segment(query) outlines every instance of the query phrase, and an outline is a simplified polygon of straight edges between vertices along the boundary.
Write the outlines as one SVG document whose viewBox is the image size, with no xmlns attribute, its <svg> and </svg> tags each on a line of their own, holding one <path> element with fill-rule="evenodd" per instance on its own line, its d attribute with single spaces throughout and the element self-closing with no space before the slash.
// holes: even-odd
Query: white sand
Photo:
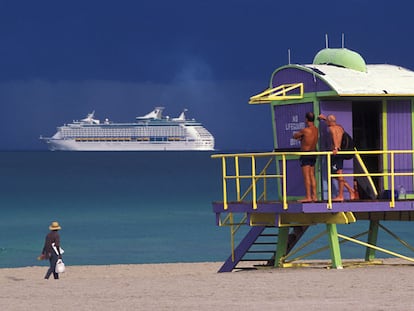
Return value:
<svg viewBox="0 0 414 311">
<path fill-rule="evenodd" d="M 315 265 L 304 268 L 265 269 L 244 271 L 229 273 L 216 273 L 222 263 L 188 263 L 96 266 L 68 266 L 59 280 L 43 280 L 47 267 L 33 267 L 6 269 L 0 269 L 0 310 L 118 310 L 271 310 L 400 310 L 414 310 L 414 266 L 402 261 L 392 259 L 381 265 L 357 267 L 346 267 L 342 270 L 327 269 L 325 265 L 321 266 Z"/>
</svg>

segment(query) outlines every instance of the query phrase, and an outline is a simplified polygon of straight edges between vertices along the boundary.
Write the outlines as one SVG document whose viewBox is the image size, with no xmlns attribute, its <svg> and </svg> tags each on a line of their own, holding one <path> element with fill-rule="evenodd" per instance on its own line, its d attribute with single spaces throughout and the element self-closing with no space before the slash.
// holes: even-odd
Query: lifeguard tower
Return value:
<svg viewBox="0 0 414 311">
<path fill-rule="evenodd" d="M 212 202 L 217 225 L 230 228 L 230 255 L 218 272 L 229 272 L 235 269 L 249 268 L 262 266 L 287 267 L 303 261 L 306 257 L 325 249 L 330 250 L 330 267 L 339 269 L 343 267 L 341 247 L 350 242 L 360 245 L 365 253 L 364 263 L 376 262 L 376 252 L 414 261 L 409 255 L 399 254 L 380 245 L 379 230 L 383 230 L 407 247 L 410 251 L 414 250 L 407 242 L 400 239 L 384 225 L 389 221 L 414 221 L 413 171 L 414 159 L 414 72 L 399 66 L 384 64 L 368 65 L 360 54 L 345 48 L 325 48 L 317 53 L 310 65 L 289 64 L 276 69 L 271 76 L 269 86 L 265 91 L 250 98 L 249 104 L 269 104 L 273 128 L 274 150 L 270 152 L 258 153 L 218 154 L 211 157 L 221 160 L 223 196 L 222 201 Z M 328 139 L 325 123 L 316 121 L 320 134 L 317 153 L 316 175 L 318 186 L 318 201 L 310 203 L 297 202 L 304 196 L 304 186 L 298 158 L 302 154 L 299 150 L 299 142 L 292 138 L 292 134 L 305 126 L 305 114 L 309 111 L 314 112 L 315 116 L 334 114 L 338 122 L 354 139 L 356 151 L 343 153 L 355 153 L 354 159 L 345 161 L 343 175 L 351 185 L 358 184 L 359 200 L 331 201 L 335 193 L 335 175 L 331 170 L 332 151 L 326 148 Z M 341 225 L 353 226 L 357 222 L 366 224 L 364 231 L 351 236 L 341 233 Z M 309 228 L 318 225 L 322 231 L 302 244 Z M 323 237 L 327 238 L 326 248 L 311 249 L 313 242 Z M 303 255 L 305 247 L 312 250 Z"/>
</svg>

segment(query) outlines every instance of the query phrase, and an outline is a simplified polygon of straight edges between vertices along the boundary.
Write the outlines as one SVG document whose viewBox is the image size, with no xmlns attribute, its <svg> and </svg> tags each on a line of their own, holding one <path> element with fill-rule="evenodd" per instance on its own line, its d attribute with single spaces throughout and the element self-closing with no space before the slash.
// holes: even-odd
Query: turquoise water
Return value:
<svg viewBox="0 0 414 311">
<path fill-rule="evenodd" d="M 0 267 L 9 267 L 39 265 L 35 258 L 40 254 L 50 221 L 60 221 L 62 245 L 65 250 L 65 261 L 72 265 L 91 264 L 189 262 L 224 260 L 229 252 L 228 231 L 215 226 L 215 217 L 210 203 L 220 198 L 219 162 L 210 158 L 211 153 L 205 152 L 65 152 L 2 152 L 0 156 L 0 204 L 1 208 L 0 243 Z"/>
<path fill-rule="evenodd" d="M 1 211 L 0 234 L 0 267 L 15 267 L 47 264 L 36 260 L 42 249 L 45 236 L 52 221 L 58 220 L 62 227 L 61 236 L 65 262 L 70 265 L 184 262 L 224 261 L 230 253 L 229 229 L 217 227 L 211 203 L 215 200 L 221 200 L 221 169 L 219 160 L 210 158 L 212 153 L 204 152 L 45 152 L 0 152 L 0 201 Z M 412 245 L 412 226 L 409 222 L 399 223 L 388 222 L 384 225 Z M 395 241 L 391 236 L 380 231 L 381 246 L 411 256 L 402 245 Z M 364 258 L 365 248 L 348 243 L 341 247 L 343 258 Z M 354 225 L 340 225 L 337 230 L 350 236 L 368 229 L 367 221 Z M 310 238 L 325 227 L 311 227 L 303 239 Z M 327 240 L 325 236 L 316 242 L 316 247 L 326 246 Z M 330 258 L 329 251 L 316 254 L 313 258 Z M 378 252 L 378 257 L 390 257 Z"/>
</svg>

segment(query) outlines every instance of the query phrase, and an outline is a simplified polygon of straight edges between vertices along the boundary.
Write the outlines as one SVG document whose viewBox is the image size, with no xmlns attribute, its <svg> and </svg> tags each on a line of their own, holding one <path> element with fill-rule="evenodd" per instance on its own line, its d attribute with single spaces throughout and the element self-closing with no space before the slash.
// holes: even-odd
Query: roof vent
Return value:
<svg viewBox="0 0 414 311">
<path fill-rule="evenodd" d="M 325 48 L 317 53 L 313 61 L 313 64 L 325 64 L 338 66 L 358 71 L 366 72 L 366 64 L 364 59 L 357 53 L 353 51 L 343 48 L 337 49 Z"/>
</svg>

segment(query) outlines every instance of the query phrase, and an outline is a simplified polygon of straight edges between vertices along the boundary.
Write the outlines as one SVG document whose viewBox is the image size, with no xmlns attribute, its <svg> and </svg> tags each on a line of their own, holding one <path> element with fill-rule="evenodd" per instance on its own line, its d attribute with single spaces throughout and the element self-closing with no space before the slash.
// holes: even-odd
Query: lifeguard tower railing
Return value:
<svg viewBox="0 0 414 311">
<path fill-rule="evenodd" d="M 312 152 L 278 152 L 223 154 L 212 155 L 212 158 L 222 160 L 222 174 L 223 200 L 213 202 L 213 209 L 216 215 L 216 225 L 230 227 L 231 254 L 219 272 L 228 272 L 236 267 L 237 263 L 242 261 L 265 229 L 274 227 L 279 229 L 276 248 L 270 261 L 279 267 L 285 266 L 292 249 L 310 225 L 325 224 L 331 251 L 332 267 L 337 268 L 342 267 L 339 238 L 366 247 L 365 261 L 371 262 L 375 256 L 375 251 L 379 251 L 414 262 L 414 259 L 377 246 L 378 229 L 381 228 L 387 231 L 409 249 L 414 250 L 409 244 L 400 239 L 378 222 L 388 220 L 395 221 L 414 221 L 414 204 L 412 188 L 414 175 L 413 167 L 414 150 L 392 150 L 358 151 L 338 152 L 338 154 L 354 154 L 354 168 L 344 169 L 342 176 L 349 180 L 362 179 L 372 190 L 372 198 L 365 200 L 347 200 L 335 203 L 332 199 L 334 178 L 340 176 L 331 172 L 332 151 Z M 304 193 L 303 179 L 297 159 L 300 155 L 317 155 L 316 171 L 318 186 L 318 198 L 316 202 L 304 203 L 297 201 L 304 197 L 291 194 L 297 192 Z M 350 237 L 337 233 L 336 224 L 349 224 L 358 220 L 370 220 L 369 231 Z M 375 172 L 369 171 L 365 165 L 363 159 L 375 156 L 382 167 Z M 251 226 L 250 232 L 241 240 L 239 246 L 235 247 L 236 235 L 243 226 Z M 407 195 L 402 201 L 396 194 L 402 181 L 406 182 Z M 356 237 L 368 234 L 368 243 L 359 241 Z M 290 238 L 293 231 L 294 245 Z M 355 170 L 357 164 L 359 169 Z"/>
<path fill-rule="evenodd" d="M 315 155 L 319 158 L 316 171 L 326 170 L 326 182 L 327 190 L 326 207 L 328 213 L 332 206 L 332 198 L 333 178 L 340 176 L 353 178 L 362 177 L 366 178 L 375 194 L 378 195 L 378 189 L 374 186 L 373 178 L 382 178 L 383 191 L 388 189 L 390 193 L 394 194 L 399 185 L 395 179 L 404 176 L 414 177 L 414 172 L 412 168 L 396 168 L 396 160 L 401 155 L 409 155 L 412 163 L 414 158 L 414 150 L 393 150 L 359 151 L 340 151 L 338 155 L 353 154 L 364 172 L 360 173 L 348 172 L 340 175 L 333 173 L 331 168 L 332 152 L 328 151 L 312 152 L 276 152 L 225 154 L 212 155 L 212 158 L 221 159 L 222 165 L 223 204 L 226 211 L 230 202 L 236 203 L 250 201 L 254 210 L 256 210 L 259 202 L 282 202 L 284 211 L 289 209 L 289 201 L 296 198 L 288 195 L 287 181 L 290 175 L 287 162 L 296 159 L 302 155 Z M 382 170 L 377 172 L 369 172 L 362 158 L 366 155 L 380 155 L 379 161 L 382 165 Z M 392 194 L 389 198 L 389 208 L 395 208 L 396 197 Z M 296 174 L 293 178 L 303 178 Z M 319 200 L 323 200 L 320 194 Z"/>
</svg>

